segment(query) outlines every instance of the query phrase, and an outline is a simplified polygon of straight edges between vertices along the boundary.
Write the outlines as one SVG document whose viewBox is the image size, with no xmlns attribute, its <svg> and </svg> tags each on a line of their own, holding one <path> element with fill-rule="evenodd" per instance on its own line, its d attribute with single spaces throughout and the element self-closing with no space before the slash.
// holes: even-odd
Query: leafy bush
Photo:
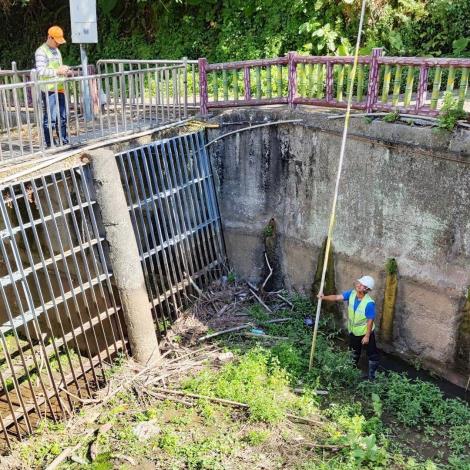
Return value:
<svg viewBox="0 0 470 470">
<path fill-rule="evenodd" d="M 401 374 L 391 372 L 387 377 L 379 376 L 373 387 L 382 400 L 384 407 L 395 415 L 399 422 L 407 426 L 424 427 L 425 425 L 438 426 L 446 425 L 451 426 L 459 426 L 470 422 L 470 409 L 463 401 L 456 399 L 444 399 L 443 395 L 439 388 L 433 384 L 419 380 L 412 380 Z"/>
<path fill-rule="evenodd" d="M 458 100 L 454 98 L 451 92 L 445 92 L 444 97 L 443 105 L 438 119 L 438 127 L 445 130 L 450 131 L 454 129 L 456 125 L 458 120 L 464 118 L 466 114 L 459 105 Z"/>
</svg>

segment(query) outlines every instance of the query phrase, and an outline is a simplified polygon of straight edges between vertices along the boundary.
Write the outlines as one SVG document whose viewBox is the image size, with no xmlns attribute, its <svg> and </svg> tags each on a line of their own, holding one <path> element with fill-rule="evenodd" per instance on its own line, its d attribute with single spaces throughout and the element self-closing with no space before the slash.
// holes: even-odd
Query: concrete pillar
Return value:
<svg viewBox="0 0 470 470">
<path fill-rule="evenodd" d="M 134 232 L 121 182 L 118 166 L 113 152 L 108 149 L 98 149 L 91 153 L 91 164 L 96 197 L 109 246 L 109 254 L 115 283 L 121 298 L 124 317 L 127 326 L 128 336 L 133 357 L 138 363 L 148 365 L 157 363 L 160 358 L 160 353 L 154 324 L 149 305 L 149 300 Z"/>
</svg>

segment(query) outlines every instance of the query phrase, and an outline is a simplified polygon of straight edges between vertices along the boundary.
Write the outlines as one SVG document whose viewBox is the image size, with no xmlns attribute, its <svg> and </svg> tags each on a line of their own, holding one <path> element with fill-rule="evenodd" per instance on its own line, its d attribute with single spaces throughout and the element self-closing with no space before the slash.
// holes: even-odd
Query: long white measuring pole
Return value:
<svg viewBox="0 0 470 470">
<path fill-rule="evenodd" d="M 323 266 L 320 286 L 319 290 L 319 294 L 323 294 L 330 249 L 334 230 L 336 209 L 339 190 L 339 185 L 341 177 L 348 131 L 353 93 L 356 72 L 363 25 L 365 14 L 366 0 L 362 0 L 361 12 L 359 26 L 355 49 L 353 67 L 351 73 L 351 84 L 348 95 L 346 112 L 341 144 L 340 155 L 337 173 L 335 189 L 329 222 L 328 233 Z M 309 371 L 313 367 L 315 349 L 322 302 L 320 297 L 317 304 L 315 321 L 312 340 L 309 364 Z"/>
</svg>

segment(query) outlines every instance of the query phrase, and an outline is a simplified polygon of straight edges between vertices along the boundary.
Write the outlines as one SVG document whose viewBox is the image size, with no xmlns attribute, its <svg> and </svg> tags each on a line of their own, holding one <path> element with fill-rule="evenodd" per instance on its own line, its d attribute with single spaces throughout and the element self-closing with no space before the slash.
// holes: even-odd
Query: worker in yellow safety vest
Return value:
<svg viewBox="0 0 470 470">
<path fill-rule="evenodd" d="M 369 293 L 374 287 L 374 279 L 370 276 L 363 276 L 355 282 L 354 289 L 348 290 L 340 294 L 327 295 L 319 294 L 318 297 L 326 301 L 345 301 L 348 305 L 348 320 L 349 346 L 353 354 L 353 358 L 356 365 L 358 364 L 363 346 L 366 348 L 369 363 L 368 378 L 374 381 L 379 364 L 379 353 L 376 344 L 374 331 L 375 311 L 375 301 L 370 297 Z"/>
<path fill-rule="evenodd" d="M 52 129 L 56 130 L 58 141 L 53 141 L 56 146 L 59 143 L 65 145 L 69 143 L 67 132 L 67 113 L 64 78 L 69 74 L 69 67 L 63 65 L 61 54 L 58 47 L 66 43 L 63 30 L 58 26 L 53 26 L 48 29 L 47 40 L 35 51 L 35 67 L 39 81 L 54 81 L 54 83 L 45 83 L 40 86 L 43 106 L 43 119 L 44 139 L 47 147 L 51 147 L 51 133 Z"/>
</svg>

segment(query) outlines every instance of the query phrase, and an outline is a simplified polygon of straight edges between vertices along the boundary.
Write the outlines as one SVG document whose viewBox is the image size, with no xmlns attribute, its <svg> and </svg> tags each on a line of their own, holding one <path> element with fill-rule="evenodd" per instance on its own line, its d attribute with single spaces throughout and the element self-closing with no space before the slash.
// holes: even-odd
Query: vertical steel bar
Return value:
<svg viewBox="0 0 470 470">
<path fill-rule="evenodd" d="M 13 144 L 13 142 L 11 132 L 11 123 L 9 115 L 9 107 L 7 103 L 6 92 L 5 90 L 1 90 L 1 96 L 2 106 L 5 111 L 5 119 L 7 134 L 7 139 L 9 150 L 9 154 L 10 156 L 14 155 Z"/>
<path fill-rule="evenodd" d="M 391 67 L 388 63 L 385 67 L 384 74 L 381 100 L 382 104 L 386 104 L 388 101 L 389 94 L 391 81 Z"/>
<path fill-rule="evenodd" d="M 404 97 L 404 106 L 405 108 L 409 106 L 410 105 L 413 89 L 414 79 L 414 75 L 415 67 L 413 66 L 409 66 L 408 69 L 406 80 L 405 92 Z"/>
<path fill-rule="evenodd" d="M 201 245 L 201 239 L 198 232 L 199 231 L 198 226 L 200 222 L 199 217 L 199 213 L 196 212 L 196 208 L 199 209 L 195 185 L 198 183 L 192 170 L 190 150 L 188 143 L 188 135 L 178 138 L 181 160 L 181 166 L 183 178 L 186 182 L 189 202 L 188 221 L 189 228 L 192 233 L 191 237 L 193 245 L 193 251 L 194 263 L 198 266 L 198 270 L 203 274 L 204 265 L 203 248 Z"/>
<path fill-rule="evenodd" d="M 33 430 L 29 416 L 29 411 L 24 400 L 23 395 L 20 390 L 20 384 L 15 372 L 15 368 L 11 360 L 11 356 L 8 351 L 7 344 L 3 331 L 0 331 L 0 336 L 4 350 L 6 353 L 6 359 L 11 372 L 11 377 L 22 409 L 28 432 L 31 433 Z M 6 314 L 12 326 L 13 324 L 13 316 L 11 312 L 8 300 L 2 283 L 0 283 L 0 296 L 2 299 L 5 306 Z M 22 348 L 20 344 L 16 329 L 17 328 L 13 328 L 13 332 L 17 349 L 26 374 L 29 374 L 24 357 Z M 20 410 L 11 410 L 13 419 L 16 425 L 18 426 L 16 414 Z M 6 383 L 4 386 L 4 390 L 9 391 Z M 2 244 L 1 239 L 0 244 Z"/>
<path fill-rule="evenodd" d="M 29 265 L 30 265 L 34 282 L 42 310 L 42 315 L 44 316 L 54 352 L 57 358 L 59 358 L 59 352 L 55 341 L 52 327 L 50 321 L 48 311 L 44 297 L 43 292 L 44 287 L 41 283 L 37 274 L 33 257 L 32 249 L 26 231 L 20 209 L 18 205 L 17 198 L 13 196 L 12 202 L 17 220 L 21 231 L 22 239 L 25 249 Z M 42 331 L 36 313 L 34 306 L 31 310 L 35 327 L 45 362 L 51 384 L 53 388 L 64 418 L 66 417 L 65 411 L 59 392 L 49 361 L 49 356 L 45 345 Z M 26 194 L 23 192 L 23 198 L 28 214 L 31 212 L 28 207 L 30 203 Z M 63 368 L 59 359 L 58 362 L 58 368 L 63 380 L 64 377 Z M 22 267 L 20 272 L 24 280 L 26 277 Z M 72 406 L 72 403 L 69 396 L 69 405 Z M 24 191 L 24 185 L 21 185 L 21 190 Z M 33 305 L 32 298 L 29 303 Z M 31 295 L 28 291 L 27 295 Z"/>
<path fill-rule="evenodd" d="M 72 325 L 72 317 L 64 287 L 61 274 L 55 258 L 53 245 L 50 237 L 49 230 L 44 230 L 46 245 L 51 255 L 52 264 L 55 276 L 67 317 Z M 64 266 L 66 269 L 66 264 L 63 247 L 60 238 L 60 232 L 55 219 L 53 210 L 51 205 L 46 183 L 45 179 L 42 175 L 39 180 L 44 191 L 46 202 L 57 239 Z M 42 203 L 38 192 L 38 188 L 35 180 L 31 180 L 31 186 L 35 199 L 40 218 L 43 226 L 46 227 L 45 215 Z M 67 357 L 77 390 L 80 398 L 82 392 L 75 371 L 75 367 L 70 356 L 69 348 L 67 346 L 66 351 Z M 72 327 L 71 331 L 76 351 L 80 351 L 78 340 Z M 83 376 L 86 377 L 86 372 L 80 354 L 78 354 L 79 364 Z M 67 280 L 69 284 L 70 292 L 73 292 L 73 283 L 69 280 L 67 275 Z M 87 380 L 85 380 L 87 391 L 90 395 L 89 385 Z"/>
<path fill-rule="evenodd" d="M 272 97 L 272 84 L 271 69 L 271 65 L 268 65 L 266 68 L 266 72 L 267 90 L 267 95 L 268 99 L 271 99 Z"/>
<path fill-rule="evenodd" d="M 462 68 L 461 71 L 460 83 L 459 88 L 458 101 L 458 105 L 459 109 L 463 110 L 465 103 L 465 98 L 467 93 L 468 85 L 469 69 L 467 68 Z"/>
<path fill-rule="evenodd" d="M 180 267 L 182 287 L 184 293 L 184 284 L 187 278 L 192 279 L 194 272 L 190 249 L 187 238 L 187 232 L 182 209 L 180 190 L 182 191 L 183 182 L 178 183 L 178 179 L 175 171 L 173 162 L 177 155 L 173 153 L 172 144 L 168 141 L 162 144 L 162 148 L 164 156 L 163 161 L 164 172 L 169 175 L 170 187 L 173 193 L 167 198 L 175 223 L 175 227 L 177 234 L 175 237 L 175 248 L 179 247 L 180 255 L 175 257 L 179 266 L 181 260 L 183 268 Z M 173 138 L 170 142 L 174 142 Z M 179 251 L 175 249 L 176 253 Z M 192 290 L 190 283 L 189 286 Z"/>
<path fill-rule="evenodd" d="M 183 98 L 184 100 L 184 115 L 183 113 L 185 120 L 188 116 L 188 64 L 187 57 L 183 57 L 183 63 L 184 67 L 183 72 L 183 84 L 184 90 L 183 88 L 184 94 Z"/>
<path fill-rule="evenodd" d="M 204 183 L 205 183 L 207 199 L 211 223 L 212 233 L 214 240 L 215 250 L 222 255 L 225 251 L 220 224 L 220 217 L 216 201 L 215 191 L 215 187 L 213 183 L 213 176 L 211 170 L 210 164 L 204 143 L 203 132 L 199 132 L 194 135 L 197 143 L 198 154 L 200 155 L 200 162 L 203 172 L 206 176 Z M 214 260 L 217 260 L 217 254 L 214 254 Z"/>
<path fill-rule="evenodd" d="M 217 71 L 213 71 L 215 72 L 212 72 L 213 82 L 213 99 L 216 104 L 219 100 L 218 99 L 218 80 Z"/>
<path fill-rule="evenodd" d="M 174 227 L 172 213 L 170 207 L 169 200 L 172 196 L 173 190 L 169 173 L 161 168 L 166 166 L 166 155 L 163 143 L 154 146 L 156 155 L 155 161 L 157 172 L 153 166 L 152 170 L 160 184 L 161 190 L 164 196 L 159 195 L 158 201 L 160 202 L 160 213 L 163 215 L 159 222 L 162 224 L 166 242 L 168 243 L 168 256 L 170 260 L 170 265 L 173 275 L 176 291 L 176 297 L 179 303 L 175 304 L 176 317 L 179 309 L 183 304 L 178 284 L 182 281 L 183 277 L 177 254 L 178 248 L 178 243 L 177 234 Z M 151 166 L 154 162 L 154 159 L 150 160 Z M 173 256 L 171 246 L 174 246 Z"/>
<path fill-rule="evenodd" d="M 72 214 L 74 226 L 81 249 L 81 254 L 84 265 L 86 269 L 87 280 L 91 284 L 93 278 L 100 279 L 100 271 L 96 259 L 94 249 L 94 239 L 97 245 L 101 242 L 99 234 L 92 234 L 97 238 L 94 238 L 90 232 L 88 225 L 88 218 L 85 213 L 81 198 L 80 191 L 75 175 L 75 171 L 73 169 L 70 173 L 72 184 L 72 188 L 76 198 L 82 221 L 82 229 L 81 231 L 74 210 Z M 109 312 L 110 309 L 108 300 L 104 291 L 103 282 L 98 282 L 98 288 L 102 302 L 106 311 L 106 316 L 110 326 L 112 339 L 116 352 L 118 348 L 117 345 L 116 336 Z M 98 312 L 98 320 L 103 338 L 107 340 L 107 335 L 104 328 L 99 309 L 99 302 L 93 287 L 91 290 L 93 300 L 95 307 L 95 311 Z M 107 342 L 105 342 L 105 348 L 110 364 L 112 359 Z M 85 239 L 90 254 L 87 258 L 83 244 L 83 239 Z M 70 193 L 66 193 L 69 206 L 71 207 L 72 203 Z M 89 267 L 88 257 L 90 258 L 93 271 L 93 275 Z M 117 310 L 114 304 L 114 315 L 117 315 Z M 88 206 L 91 212 L 93 206 Z"/>
<path fill-rule="evenodd" d="M 202 244 L 205 261 L 203 261 L 208 267 L 215 258 L 210 237 L 211 216 L 210 207 L 206 198 L 205 190 L 206 186 L 206 180 L 208 176 L 200 166 L 200 155 L 197 149 L 197 142 L 195 142 L 196 138 L 194 134 L 190 134 L 188 137 L 191 151 L 188 155 L 191 160 L 190 165 L 192 176 L 198 181 L 195 185 L 197 192 L 197 203 L 196 207 L 199 217 L 200 232 L 203 243 Z M 213 276 L 209 269 L 207 276 L 208 280 Z"/>
<path fill-rule="evenodd" d="M 170 71 L 167 67 L 165 70 L 166 88 L 167 111 L 167 122 L 171 122 L 172 120 L 171 111 L 172 107 L 171 90 L 171 86 Z"/>
<path fill-rule="evenodd" d="M 173 167 L 174 172 L 176 169 L 175 180 L 179 180 L 179 203 L 180 217 L 182 228 L 185 234 L 186 242 L 186 251 L 188 255 L 189 262 L 192 273 L 189 274 L 193 276 L 201 269 L 196 262 L 196 246 L 194 242 L 193 228 L 191 222 L 190 211 L 191 199 L 188 193 L 190 194 L 189 187 L 192 183 L 185 178 L 182 171 L 183 151 L 181 143 L 181 137 L 172 139 L 171 144 L 173 147 L 173 155 L 170 159 L 170 163 Z"/>
<path fill-rule="evenodd" d="M 155 315 L 156 320 L 158 319 L 157 306 L 160 306 L 163 312 L 163 308 L 160 302 L 160 295 L 158 285 L 158 279 L 163 282 L 163 277 L 160 266 L 157 260 L 158 278 L 153 269 L 154 269 L 153 260 L 149 259 L 149 264 L 152 276 L 150 275 L 146 260 L 146 254 L 151 258 L 146 230 L 143 220 L 142 210 L 139 206 L 139 196 L 135 193 L 135 201 L 132 196 L 129 184 L 129 175 L 126 169 L 126 163 L 124 159 L 125 154 L 127 166 L 132 165 L 130 153 L 118 154 L 118 161 L 122 178 L 124 183 L 124 187 L 131 214 L 131 218 L 133 223 L 139 252 L 141 256 L 143 270 L 151 305 Z M 152 288 L 151 279 L 153 279 L 153 284 L 156 290 L 158 298 L 157 303 L 152 293 Z M 156 260 L 158 258 L 158 243 L 154 243 Z M 165 334 L 167 330 L 167 325 L 163 314 L 163 327 Z M 163 283 L 163 289 L 164 301 L 167 301 L 166 289 Z M 157 330 L 160 334 L 160 325 L 157 320 Z M 154 208 L 155 217 L 158 225 L 157 213 Z M 137 217 L 136 204 L 139 214 L 139 218 Z M 145 249 L 142 243 L 143 239 L 145 243 Z"/>
<path fill-rule="evenodd" d="M 115 323 L 119 332 L 120 337 L 123 347 L 126 343 L 118 313 L 119 310 L 117 304 L 111 280 L 112 274 L 110 274 L 107 259 L 105 255 L 102 243 L 99 235 L 100 231 L 98 227 L 97 218 L 93 208 L 91 193 L 92 184 L 89 188 L 88 181 L 91 181 L 90 169 L 89 166 L 80 166 L 76 168 L 82 182 L 81 188 L 82 187 L 86 205 L 88 209 L 88 215 L 92 225 L 92 231 L 98 242 L 97 244 L 99 259 L 105 279 L 107 289 L 110 300 L 113 306 Z M 72 171 L 72 178 L 76 187 L 78 188 L 74 173 Z M 80 198 L 80 191 L 77 194 L 80 208 L 82 205 Z M 97 264 L 94 255 L 92 259 L 95 266 Z M 116 354 L 118 351 L 116 346 L 116 348 Z M 99 268 L 95 267 L 96 270 Z"/>
<path fill-rule="evenodd" d="M 248 67 L 244 67 L 244 100 L 246 101 L 250 101 L 251 99 L 251 85 L 250 72 L 250 68 Z"/>
<path fill-rule="evenodd" d="M 3 258 L 6 262 L 7 274 L 10 280 L 14 296 L 24 328 L 24 330 L 34 365 L 35 370 L 39 370 L 39 364 L 34 350 L 33 343 L 27 324 L 26 313 L 24 309 L 22 300 L 17 288 L 14 276 L 5 245 L 4 241 L 0 236 L 0 248 Z M 14 324 L 14 318 L 4 291 L 3 285 L 0 282 L 0 287 L 2 295 L 7 311 L 7 315 L 12 327 L 12 331 L 14 332 L 15 340 L 24 370 L 27 383 L 27 387 L 31 393 L 31 397 L 34 409 L 40 418 L 43 416 L 37 398 L 37 390 L 34 390 L 31 377 L 30 369 L 23 353 L 23 349 L 20 345 L 19 336 L 16 328 Z M 38 375 L 42 391 L 47 397 L 47 391 L 40 375 Z M 10 240 L 13 250 L 17 250 L 16 241 L 11 233 Z M 55 417 L 49 401 L 47 401 L 51 415 Z M 20 386 L 16 391 L 21 394 Z M 22 269 L 21 264 L 18 268 Z M 1 206 L 3 212 L 3 203 Z M 4 201 L 1 197 L 0 201 Z"/>
<path fill-rule="evenodd" d="M 167 227 L 167 221 L 161 200 L 169 196 L 164 191 L 164 187 L 161 183 L 161 179 L 157 179 L 157 175 L 154 164 L 154 159 L 158 164 L 160 156 L 156 149 L 156 146 L 152 146 L 152 149 L 147 160 L 142 149 L 139 152 L 142 159 L 145 174 L 152 177 L 155 190 L 155 194 L 150 201 L 152 205 L 153 213 L 155 214 L 157 234 L 160 245 L 155 239 L 154 243 L 155 249 L 159 246 L 161 251 L 168 285 L 174 304 L 175 311 L 178 309 L 178 304 L 181 304 L 181 298 L 178 291 L 174 292 L 172 287 L 178 283 L 178 278 L 170 254 L 170 244 L 171 234 L 169 234 Z M 138 169 L 138 176 L 142 188 L 142 174 L 138 165 L 138 158 L 136 155 L 136 165 Z M 134 190 L 137 191 L 136 184 L 135 173 L 132 173 L 132 182 L 134 186 Z M 162 271 L 159 268 L 159 263 L 157 263 L 157 270 Z M 151 236 L 154 237 L 154 232 L 151 230 Z M 152 170 L 149 172 L 148 162 Z M 172 317 L 175 312 L 170 311 Z M 158 260 L 158 251 L 155 258 Z M 168 253 L 167 252 L 165 245 L 167 245 Z M 165 286 L 164 291 L 168 290 Z M 150 209 L 146 207 L 147 212 Z M 151 251 L 148 247 L 147 251 Z M 155 202 L 156 198 L 157 204 Z"/>
<path fill-rule="evenodd" d="M 91 326 L 92 324 L 92 315 L 91 310 L 85 290 L 80 268 L 74 248 L 74 244 L 72 240 L 71 230 L 66 216 L 63 216 L 63 226 L 65 229 L 66 241 L 70 248 L 73 268 L 75 272 L 74 277 L 77 279 L 82 301 L 89 318 Z M 98 380 L 92 359 L 93 355 L 91 351 L 87 335 L 83 328 L 84 322 L 82 318 L 80 306 L 78 302 L 78 297 L 74 296 L 75 302 L 75 306 L 78 319 L 78 325 L 81 331 L 90 363 L 90 367 L 95 381 L 98 384 Z M 61 214 L 66 214 L 64 208 L 57 180 L 56 175 L 52 172 L 51 177 L 56 198 Z M 80 249 L 83 265 L 87 267 L 80 239 L 80 233 L 76 232 Z M 65 174 L 61 172 L 64 193 L 69 193 L 69 189 L 66 181 Z M 69 204 L 70 216 L 74 224 L 75 214 L 75 209 L 73 204 Z M 97 350 L 99 350 L 99 346 L 93 325 L 91 329 L 93 332 Z M 69 274 L 71 280 L 73 273 L 68 264 L 64 261 L 67 266 L 67 271 Z M 93 282 L 90 278 L 89 289 L 93 291 Z M 103 367 L 99 353 L 98 358 L 101 368 Z M 99 315 L 99 311 L 95 312 Z M 72 322 L 72 329 L 74 327 Z"/>
<path fill-rule="evenodd" d="M 54 312 L 60 328 L 60 332 L 64 348 L 68 348 L 59 308 L 55 299 L 55 295 L 45 257 L 44 258 L 43 244 L 36 226 L 30 204 L 25 204 L 29 225 L 30 223 L 36 250 L 39 256 L 43 275 L 46 282 L 47 291 L 45 293 L 49 295 L 51 306 Z M 53 329 L 47 308 L 44 300 L 41 300 L 47 327 L 51 332 L 53 338 Z M 25 201 L 28 201 L 28 194 L 32 191 L 32 186 L 26 187 L 24 183 L 20 183 L 21 192 Z M 58 364 L 59 372 L 66 391 L 68 386 L 65 379 L 65 375 L 62 364 L 59 359 Z M 35 281 L 42 299 L 44 294 L 44 286 L 35 272 Z M 60 353 L 55 341 L 53 339 L 52 344 L 56 357 L 60 358 Z M 44 222 L 40 224 L 44 226 L 44 232 L 47 237 L 47 226 Z M 50 250 L 50 262 L 53 262 L 54 252 Z M 69 395 L 66 395 L 71 409 L 73 405 Z M 37 193 L 34 199 L 36 202 Z M 44 188 L 45 192 L 48 189 Z M 70 367 L 73 368 L 70 362 Z"/>
<path fill-rule="evenodd" d="M 371 55 L 370 62 L 369 74 L 368 79 L 368 86 L 366 102 L 366 112 L 369 113 L 373 111 L 378 99 L 379 89 L 379 64 L 378 59 L 383 53 L 383 48 L 374 48 Z"/>
<path fill-rule="evenodd" d="M 17 89 L 15 86 L 12 90 L 13 98 L 13 104 L 16 114 L 17 125 L 18 137 L 21 157 L 22 156 L 24 155 L 23 132 L 23 128 L 21 116 L 20 111 L 20 106 L 18 98 Z"/>
<path fill-rule="evenodd" d="M 420 110 L 425 104 L 427 93 L 428 69 L 427 65 L 422 65 L 420 68 L 418 86 L 415 107 L 415 112 L 418 114 Z"/>
<path fill-rule="evenodd" d="M 160 222 L 155 204 L 155 196 L 152 190 L 152 184 L 150 180 L 146 178 L 145 186 L 141 168 L 141 165 L 147 178 L 148 175 L 148 165 L 147 160 L 153 156 L 149 150 L 148 156 L 143 148 L 128 154 L 130 171 L 133 186 L 136 200 L 139 208 L 140 219 L 145 243 L 145 252 L 148 256 L 152 277 L 148 280 L 152 280 L 159 299 L 158 280 L 158 276 L 162 277 L 162 272 L 158 262 L 158 246 L 164 252 L 164 240 L 159 229 Z M 154 217 L 158 238 L 155 237 L 155 231 L 152 224 L 152 216 Z M 154 301 L 153 289 L 149 289 L 149 297 Z M 151 254 L 152 246 L 155 251 L 155 256 L 156 264 Z M 172 281 L 170 276 L 169 281 L 169 287 L 172 288 Z M 134 161 L 136 170 L 135 172 L 132 165 Z M 147 224 L 145 223 L 144 210 L 146 215 Z M 149 198 L 147 195 L 146 186 L 149 191 Z M 161 327 L 157 321 L 158 331 Z M 166 326 L 164 322 L 163 328 L 166 332 Z M 130 155 L 133 155 L 133 161 L 131 160 Z M 148 200 L 150 202 L 151 208 L 149 206 Z M 136 179 L 137 172 L 138 182 Z M 166 292 L 165 286 L 163 291 Z M 158 187 L 156 190 L 158 195 Z M 142 159 L 142 164 L 139 160 Z M 157 268 L 155 270 L 155 263 Z"/>
<path fill-rule="evenodd" d="M 233 97 L 234 101 L 238 101 L 239 97 L 238 92 L 238 76 L 239 72 L 238 69 L 234 69 L 232 74 L 232 78 L 233 82 L 232 81 L 233 89 Z"/>
</svg>

